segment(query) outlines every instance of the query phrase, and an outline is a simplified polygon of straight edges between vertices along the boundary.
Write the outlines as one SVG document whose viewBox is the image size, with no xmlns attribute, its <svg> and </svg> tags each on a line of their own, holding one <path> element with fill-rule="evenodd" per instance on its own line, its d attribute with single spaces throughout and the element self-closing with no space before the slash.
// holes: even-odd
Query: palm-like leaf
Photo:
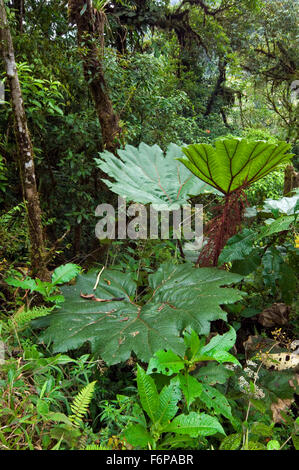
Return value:
<svg viewBox="0 0 299 470">
<path fill-rule="evenodd" d="M 264 177 L 279 165 L 288 161 L 292 158 L 293 154 L 285 153 L 290 149 L 291 145 L 284 142 L 276 144 L 272 144 L 262 141 L 256 141 L 252 142 L 244 139 L 235 138 L 231 139 L 226 139 L 217 141 L 214 148 L 211 144 L 194 144 L 182 149 L 187 158 L 178 158 L 189 170 L 201 180 L 207 183 L 226 195 L 230 194 L 236 190 L 249 185 Z"/>
</svg>

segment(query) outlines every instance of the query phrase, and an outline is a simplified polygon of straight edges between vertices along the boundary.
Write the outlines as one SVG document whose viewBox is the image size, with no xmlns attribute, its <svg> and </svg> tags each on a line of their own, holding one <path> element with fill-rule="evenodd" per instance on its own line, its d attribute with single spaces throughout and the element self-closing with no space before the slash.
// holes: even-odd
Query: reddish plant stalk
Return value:
<svg viewBox="0 0 299 470">
<path fill-rule="evenodd" d="M 243 217 L 244 211 L 247 205 L 247 200 L 244 191 L 244 187 L 243 187 L 225 196 L 224 204 L 219 205 L 214 208 L 216 211 L 221 213 L 209 222 L 205 235 L 208 241 L 201 251 L 196 263 L 196 267 L 204 267 L 217 266 L 219 255 L 229 239 L 239 231 Z"/>
</svg>

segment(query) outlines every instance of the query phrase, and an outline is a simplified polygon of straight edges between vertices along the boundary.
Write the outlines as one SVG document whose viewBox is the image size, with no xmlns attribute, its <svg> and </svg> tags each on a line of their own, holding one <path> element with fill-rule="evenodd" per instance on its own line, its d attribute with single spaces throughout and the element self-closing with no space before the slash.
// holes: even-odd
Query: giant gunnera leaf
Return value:
<svg viewBox="0 0 299 470">
<path fill-rule="evenodd" d="M 187 204 L 189 197 L 206 192 L 217 192 L 214 188 L 199 180 L 185 167 L 179 163 L 177 159 L 183 156 L 181 148 L 174 144 L 170 144 L 165 155 L 158 145 L 151 146 L 141 143 L 138 149 L 128 144 L 123 150 L 118 150 L 118 157 L 107 151 L 100 154 L 101 159 L 95 159 L 98 166 L 115 181 L 103 180 L 113 192 L 131 201 L 146 204 L 150 203 L 157 207 L 164 206 L 165 210 L 173 210 L 178 208 Z"/>
<path fill-rule="evenodd" d="M 291 145 L 284 142 L 273 144 L 263 141 L 248 141 L 244 139 L 234 138 L 217 140 L 215 147 L 209 144 L 194 144 L 182 149 L 187 158 L 178 159 L 195 175 L 201 180 L 212 186 L 222 193 L 228 195 L 241 188 L 246 187 L 264 177 L 279 165 L 288 162 L 293 155 L 285 152 L 290 151 Z"/>
<path fill-rule="evenodd" d="M 103 271 L 96 289 L 94 290 L 97 276 L 95 272 L 78 276 L 75 285 L 62 287 L 62 291 L 65 301 L 60 309 L 39 320 L 38 327 L 48 326 L 42 338 L 44 342 L 53 342 L 55 351 L 61 352 L 77 348 L 88 342 L 91 344 L 92 352 L 102 358 L 110 365 L 127 360 L 133 351 L 140 360 L 148 362 L 155 352 L 162 349 L 168 349 L 178 354 L 184 354 L 185 346 L 181 334 L 183 328 L 190 327 L 200 334 L 209 334 L 210 322 L 217 319 L 226 320 L 226 314 L 219 305 L 239 301 L 243 294 L 235 288 L 223 287 L 239 282 L 242 276 L 213 268 L 195 269 L 191 264 L 175 265 L 168 263 L 161 266 L 156 273 L 149 276 L 149 289 L 146 302 L 135 303 L 136 285 L 131 274 L 109 269 Z"/>
</svg>

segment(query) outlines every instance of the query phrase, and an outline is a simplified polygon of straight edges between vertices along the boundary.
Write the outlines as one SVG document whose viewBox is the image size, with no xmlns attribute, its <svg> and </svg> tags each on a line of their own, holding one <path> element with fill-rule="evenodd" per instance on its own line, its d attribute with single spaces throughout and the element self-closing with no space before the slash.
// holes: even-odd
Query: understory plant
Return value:
<svg viewBox="0 0 299 470">
<path fill-rule="evenodd" d="M 220 305 L 233 303 L 242 299 L 244 294 L 235 288 L 227 287 L 240 281 L 242 276 L 213 268 L 196 269 L 189 263 L 182 264 L 164 263 L 155 273 L 148 276 L 147 289 L 140 294 L 137 290 L 136 281 L 132 273 L 122 272 L 116 269 L 104 269 L 77 276 L 76 284 L 60 288 L 65 300 L 61 307 L 48 315 L 35 321 L 33 326 L 46 329 L 40 339 L 47 344 L 53 343 L 54 352 L 62 352 L 77 348 L 89 343 L 94 354 L 101 357 L 109 365 L 115 364 L 128 360 L 133 352 L 139 359 L 147 362 L 157 350 L 165 347 L 180 355 L 184 350 L 184 341 L 181 333 L 187 328 L 191 328 L 201 335 L 209 334 L 211 322 L 219 319 L 226 320 L 226 314 Z"/>
<path fill-rule="evenodd" d="M 127 441 L 135 447 L 156 449 L 186 447 L 195 445 L 195 438 L 208 436 L 225 434 L 221 421 L 221 416 L 232 422 L 234 426 L 238 427 L 238 423 L 233 417 L 230 405 L 225 396 L 215 388 L 208 385 L 206 376 L 202 375 L 199 379 L 190 373 L 206 361 L 213 361 L 215 367 L 205 372 L 208 376 L 212 374 L 229 376 L 229 372 L 217 370 L 217 363 L 229 362 L 240 365 L 238 360 L 228 352 L 235 343 L 236 333 L 232 328 L 223 335 L 216 335 L 206 344 L 206 337 L 200 337 L 192 330 L 184 335 L 185 353 L 178 355 L 170 350 L 158 350 L 150 361 L 146 372 L 138 365 L 137 378 L 138 393 L 141 405 L 149 420 L 149 423 L 144 416 L 135 424 L 130 424 L 126 429 L 123 434 Z M 180 401 L 180 409 L 177 405 Z"/>
<path fill-rule="evenodd" d="M 217 214 L 208 224 L 205 230 L 206 243 L 201 251 L 196 266 L 217 266 L 219 256 L 228 239 L 237 233 L 241 226 L 244 211 L 247 204 L 245 190 L 277 168 L 291 159 L 293 154 L 287 153 L 292 146 L 284 142 L 270 143 L 263 141 L 251 141 L 239 138 L 216 140 L 215 146 L 203 143 L 186 146 L 181 149 L 173 143 L 169 146 L 165 156 L 158 146 L 149 146 L 143 143 L 137 148 L 128 145 L 122 150 L 118 150 L 119 158 L 106 151 L 100 154 L 100 158 L 96 160 L 97 165 L 115 181 L 104 180 L 113 192 L 132 201 L 144 204 L 149 203 L 167 210 L 176 209 L 189 203 L 190 197 L 206 193 L 212 193 L 223 196 L 223 202 L 213 209 Z M 183 167 L 178 162 L 183 163 Z"/>
<path fill-rule="evenodd" d="M 193 174 L 219 191 L 224 195 L 224 201 L 219 207 L 215 208 L 220 214 L 211 220 L 205 234 L 208 239 L 207 243 L 203 248 L 197 260 L 197 265 L 206 266 L 210 265 L 217 266 L 219 256 L 228 239 L 237 233 L 240 229 L 246 204 L 246 197 L 244 191 L 251 185 L 267 175 L 280 165 L 289 161 L 293 154 L 287 153 L 292 146 L 284 142 L 273 144 L 262 141 L 248 141 L 244 139 L 234 138 L 215 141 L 215 147 L 208 144 L 194 144 L 182 149 L 187 158 L 180 158 L 180 160 Z"/>
<path fill-rule="evenodd" d="M 68 263 L 57 268 L 53 271 L 51 282 L 43 281 L 37 278 L 33 279 L 29 277 L 24 278 L 26 279 L 10 277 L 4 280 L 8 285 L 28 291 L 32 292 L 36 292 L 42 295 L 44 300 L 51 303 L 58 304 L 64 301 L 64 298 L 57 292 L 59 289 L 59 285 L 66 283 L 70 281 L 81 271 L 81 267 L 74 264 Z"/>
</svg>

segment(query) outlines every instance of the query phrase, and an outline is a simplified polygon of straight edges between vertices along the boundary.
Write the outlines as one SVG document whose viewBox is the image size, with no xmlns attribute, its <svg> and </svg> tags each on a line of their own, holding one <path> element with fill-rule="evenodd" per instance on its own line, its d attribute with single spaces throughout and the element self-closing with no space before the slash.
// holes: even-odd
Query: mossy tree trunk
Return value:
<svg viewBox="0 0 299 470">
<path fill-rule="evenodd" d="M 106 18 L 105 12 L 94 9 L 90 0 L 69 0 L 68 4 L 69 8 L 69 19 L 72 24 L 76 24 L 77 28 L 78 44 L 81 51 L 85 79 L 88 84 L 95 106 L 102 132 L 103 148 L 114 153 L 120 144 L 120 139 L 122 135 L 122 130 L 119 123 L 119 117 L 114 111 L 112 103 L 109 96 L 107 84 L 105 79 L 103 66 L 104 38 L 104 33 Z"/>
<path fill-rule="evenodd" d="M 23 195 L 26 205 L 29 235 L 30 241 L 31 263 L 32 273 L 43 279 L 47 279 L 49 276 L 46 265 L 46 251 L 44 242 L 39 195 L 37 189 L 34 161 L 34 154 L 26 117 L 22 95 L 15 59 L 13 43 L 7 18 L 4 0 L 0 0 L 0 48 L 5 66 L 6 76 L 10 91 L 14 121 L 14 127 L 18 151 L 19 163 Z"/>
</svg>

